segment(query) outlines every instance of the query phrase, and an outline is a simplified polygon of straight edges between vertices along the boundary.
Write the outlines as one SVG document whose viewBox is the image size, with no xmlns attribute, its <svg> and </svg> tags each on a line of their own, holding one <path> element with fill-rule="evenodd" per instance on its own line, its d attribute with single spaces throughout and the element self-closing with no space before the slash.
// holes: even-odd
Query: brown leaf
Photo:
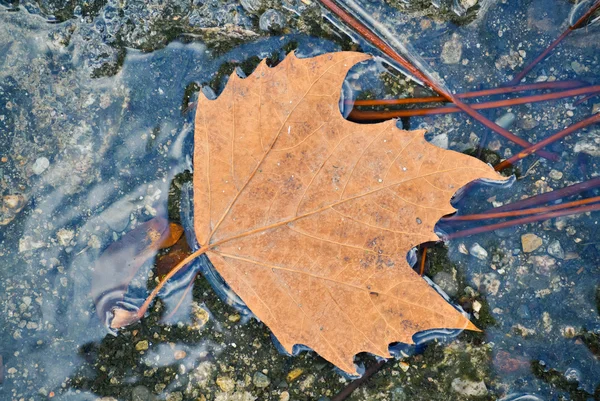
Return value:
<svg viewBox="0 0 600 401">
<path fill-rule="evenodd" d="M 411 269 L 406 260 L 407 251 L 420 243 L 440 240 L 432 229 L 439 218 L 456 210 L 448 203 L 455 192 L 470 181 L 482 178 L 497 180 L 503 179 L 483 162 L 462 154 L 437 148 L 424 140 L 424 131 L 402 131 L 391 121 L 369 125 L 350 123 L 339 112 L 340 88 L 349 68 L 370 57 L 362 53 L 341 52 L 301 60 L 291 55 L 274 68 L 268 68 L 263 61 L 252 75 L 243 80 L 233 73 L 223 93 L 215 100 L 199 98 L 195 126 L 194 175 L 195 231 L 198 241 L 216 269 L 259 319 L 268 326 L 287 351 L 291 352 L 294 344 L 305 344 L 346 372 L 355 373 L 353 355 L 363 351 L 389 358 L 388 344 L 395 342 L 411 343 L 415 332 L 436 328 L 477 329 Z"/>
<path fill-rule="evenodd" d="M 93 273 L 91 295 L 96 307 L 99 318 L 104 321 L 115 305 L 122 300 L 129 284 L 141 266 L 161 249 L 169 247 L 176 243 L 183 233 L 183 228 L 176 224 L 168 222 L 165 218 L 155 217 L 131 230 L 107 248 L 96 262 Z"/>
</svg>

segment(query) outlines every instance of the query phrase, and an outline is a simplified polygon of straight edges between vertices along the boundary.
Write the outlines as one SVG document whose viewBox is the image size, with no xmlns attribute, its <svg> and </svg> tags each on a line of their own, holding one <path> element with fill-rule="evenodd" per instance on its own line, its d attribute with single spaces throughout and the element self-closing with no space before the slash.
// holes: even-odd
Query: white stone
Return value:
<svg viewBox="0 0 600 401">
<path fill-rule="evenodd" d="M 488 256 L 488 252 L 480 245 L 478 243 L 474 243 L 469 250 L 471 255 L 481 260 L 485 260 Z"/>
<path fill-rule="evenodd" d="M 49 160 L 45 157 L 39 157 L 34 163 L 32 167 L 32 172 L 37 175 L 41 174 L 48 168 L 50 164 Z"/>
</svg>

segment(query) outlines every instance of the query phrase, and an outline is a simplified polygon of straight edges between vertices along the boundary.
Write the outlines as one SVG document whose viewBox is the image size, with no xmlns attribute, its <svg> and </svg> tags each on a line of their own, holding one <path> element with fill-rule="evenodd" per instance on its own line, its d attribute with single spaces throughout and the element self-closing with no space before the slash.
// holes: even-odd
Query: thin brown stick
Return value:
<svg viewBox="0 0 600 401">
<path fill-rule="evenodd" d="M 575 195 L 587 190 L 600 187 L 600 177 L 591 179 L 556 190 L 537 195 L 488 210 L 486 213 L 493 213 L 514 210 L 529 208 L 533 206 L 539 205 L 570 196 Z"/>
<path fill-rule="evenodd" d="M 592 203 L 600 202 L 600 196 L 574 201 L 556 205 L 546 206 L 520 210 L 491 213 L 483 213 L 459 216 L 452 216 L 441 220 L 445 222 L 467 221 L 471 221 L 512 217 L 536 214 L 541 213 L 546 213 L 552 211 L 572 208 L 573 207 L 584 205 Z"/>
<path fill-rule="evenodd" d="M 471 107 L 476 110 L 513 106 L 523 104 L 554 100 L 563 98 L 576 96 L 600 90 L 600 85 L 586 87 L 535 95 L 518 97 L 514 98 L 472 104 Z M 347 118 L 356 121 L 362 121 L 385 120 L 393 118 L 419 116 L 439 114 L 456 113 L 462 111 L 454 106 L 439 107 L 418 109 L 400 110 L 374 111 L 365 111 L 353 109 Z M 525 149 L 531 147 L 530 143 Z"/>
<path fill-rule="evenodd" d="M 595 92 L 597 93 L 592 93 L 583 97 L 575 102 L 574 101 L 574 106 L 577 106 L 599 95 L 600 95 L 600 92 Z"/>
<path fill-rule="evenodd" d="M 343 401 L 347 399 L 351 394 L 355 390 L 383 368 L 382 367 L 387 363 L 387 360 L 383 359 L 377 362 L 369 367 L 361 377 L 351 382 L 330 400 L 332 401 Z"/>
<path fill-rule="evenodd" d="M 570 89 L 585 86 L 584 82 L 572 80 L 574 81 L 564 81 L 544 82 L 521 85 L 489 89 L 467 92 L 454 95 L 462 99 L 511 93 L 532 90 L 557 89 Z M 346 100 L 345 104 L 357 106 L 371 106 L 394 105 L 437 102 L 447 102 L 446 98 L 439 96 L 430 96 L 428 97 L 405 98 L 397 99 L 370 99 Z"/>
<path fill-rule="evenodd" d="M 578 130 L 593 124 L 600 122 L 600 113 L 599 113 L 585 119 L 568 127 L 549 137 L 525 149 L 508 159 L 503 161 L 494 167 L 495 171 L 500 171 L 514 164 L 518 161 L 537 151 Z"/>
<path fill-rule="evenodd" d="M 600 0 L 597 0 L 583 16 L 578 19 L 575 24 L 569 27 L 554 41 L 539 55 L 508 83 L 507 85 L 515 85 L 519 83 L 538 63 L 545 59 L 556 46 L 567 36 L 574 30 L 580 27 L 600 6 Z"/>
<path fill-rule="evenodd" d="M 519 145 L 525 148 L 531 146 L 527 141 L 513 134 L 504 128 L 486 118 L 471 107 L 463 102 L 453 94 L 447 91 L 440 85 L 429 78 L 373 32 L 367 27 L 339 6 L 332 0 L 320 0 L 322 4 L 338 16 L 340 19 L 353 28 L 362 36 L 378 48 L 385 54 L 403 67 L 415 77 L 422 81 L 442 96 L 453 103 L 464 112 L 490 129 Z M 558 156 L 550 152 L 539 153 L 544 157 L 554 161 L 558 160 Z"/>
<path fill-rule="evenodd" d="M 423 246 L 422 249 L 422 254 L 420 264 L 420 273 L 419 271 L 420 276 L 423 276 L 424 274 L 425 266 L 427 251 L 427 246 Z"/>
<path fill-rule="evenodd" d="M 444 240 L 459 238 L 482 233 L 492 231 L 503 228 L 546 220 L 567 215 L 571 215 L 600 210 L 600 203 L 584 206 L 583 206 L 536 215 L 524 217 L 517 219 L 507 221 L 463 230 L 452 233 L 443 237 Z"/>
</svg>

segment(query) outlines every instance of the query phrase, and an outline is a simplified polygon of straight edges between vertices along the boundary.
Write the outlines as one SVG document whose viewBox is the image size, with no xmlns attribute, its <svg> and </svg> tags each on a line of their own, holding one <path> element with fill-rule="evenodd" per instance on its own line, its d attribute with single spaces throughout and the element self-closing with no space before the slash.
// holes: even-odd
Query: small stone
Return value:
<svg viewBox="0 0 600 401">
<path fill-rule="evenodd" d="M 32 166 L 32 172 L 37 175 L 41 174 L 48 168 L 50 164 L 49 160 L 45 157 L 41 157 L 37 159 L 36 160 Z"/>
<path fill-rule="evenodd" d="M 234 390 L 235 386 L 235 382 L 232 378 L 224 376 L 220 376 L 216 379 L 216 383 L 223 392 L 230 392 Z"/>
<path fill-rule="evenodd" d="M 554 240 L 548 245 L 547 250 L 548 254 L 555 257 L 559 259 L 565 259 L 565 253 L 559 241 L 558 240 Z"/>
<path fill-rule="evenodd" d="M 140 385 L 141 386 L 136 386 L 132 391 L 131 400 L 134 401 L 149 401 L 151 398 L 151 393 L 149 389 L 144 386 Z"/>
<path fill-rule="evenodd" d="M 521 236 L 522 248 L 524 252 L 532 252 L 539 248 L 543 243 L 542 238 L 541 238 L 534 234 L 530 233 Z"/>
<path fill-rule="evenodd" d="M 279 401 L 289 401 L 290 399 L 290 397 L 289 392 L 285 391 L 284 391 L 280 394 L 279 399 Z"/>
<path fill-rule="evenodd" d="M 259 388 L 264 388 L 268 387 L 270 383 L 270 379 L 264 374 L 260 372 L 256 372 L 253 376 L 252 380 L 254 385 Z"/>
<path fill-rule="evenodd" d="M 288 373 L 286 378 L 288 382 L 292 382 L 302 375 L 303 371 L 303 370 L 299 368 L 296 368 L 294 369 Z"/>
<path fill-rule="evenodd" d="M 462 44 L 460 40 L 460 36 L 453 34 L 450 40 L 444 43 L 440 57 L 443 63 L 448 64 L 456 64 L 460 62 L 462 54 Z"/>
<path fill-rule="evenodd" d="M 273 9 L 268 9 L 260 16 L 259 23 L 259 28 L 264 31 L 280 31 L 283 27 L 284 21 L 284 17 L 277 11 Z"/>
<path fill-rule="evenodd" d="M 540 256 L 532 256 L 527 260 L 534 265 L 537 273 L 542 275 L 549 276 L 554 269 L 556 265 L 556 260 L 548 255 L 544 255 Z"/>
<path fill-rule="evenodd" d="M 242 317 L 238 314 L 233 314 L 228 317 L 228 320 L 231 322 L 238 322 L 241 318 Z"/>
<path fill-rule="evenodd" d="M 586 66 L 583 65 L 577 61 L 573 61 L 572 63 L 571 61 L 571 67 L 576 74 L 581 74 L 586 72 L 587 70 Z"/>
<path fill-rule="evenodd" d="M 549 177 L 554 180 L 559 180 L 563 177 L 563 173 L 557 170 L 553 169 L 552 169 L 549 174 Z"/>
<path fill-rule="evenodd" d="M 175 360 L 180 360 L 185 358 L 187 354 L 185 351 L 181 350 L 178 350 L 174 352 L 174 356 Z"/>
<path fill-rule="evenodd" d="M 488 256 L 488 252 L 482 247 L 477 243 L 474 243 L 471 247 L 469 251 L 471 255 L 481 260 L 485 260 Z"/>
<path fill-rule="evenodd" d="M 458 291 L 458 284 L 456 278 L 451 274 L 445 271 L 441 271 L 436 274 L 433 279 L 434 283 L 438 285 L 446 294 L 452 297 L 457 295 Z"/>
<path fill-rule="evenodd" d="M 433 145 L 443 149 L 448 149 L 449 143 L 448 136 L 446 133 L 442 133 L 434 136 L 431 138 L 430 143 Z"/>
<path fill-rule="evenodd" d="M 451 384 L 452 389 L 457 393 L 469 397 L 481 397 L 487 395 L 488 391 L 486 386 L 483 381 L 474 382 L 476 381 L 464 380 L 459 378 L 455 378 Z"/>
<path fill-rule="evenodd" d="M 497 119 L 496 119 L 495 123 L 500 126 L 506 129 L 507 129 L 511 126 L 512 126 L 516 119 L 516 115 L 515 114 L 511 112 L 507 112 Z"/>
<path fill-rule="evenodd" d="M 478 1 L 479 0 L 460 0 L 460 5 L 466 10 L 467 10 L 477 5 Z"/>
<path fill-rule="evenodd" d="M 479 312 L 481 310 L 482 306 L 482 305 L 479 301 L 475 300 L 474 302 L 473 300 L 472 307 L 474 312 Z"/>
<path fill-rule="evenodd" d="M 404 372 L 407 372 L 410 366 L 409 363 L 402 361 L 399 364 L 400 369 Z"/>
<path fill-rule="evenodd" d="M 74 231 L 72 230 L 65 229 L 61 229 L 56 233 L 59 244 L 63 246 L 69 246 L 71 241 L 74 237 Z"/>
<path fill-rule="evenodd" d="M 596 157 L 600 156 L 600 131 L 595 131 L 591 132 L 588 132 L 583 139 L 582 139 L 575 144 L 573 149 L 575 153 L 585 153 L 590 155 Z"/>
<path fill-rule="evenodd" d="M 149 346 L 149 342 L 146 340 L 142 340 L 136 344 L 135 349 L 138 351 L 144 351 L 148 350 Z"/>
<path fill-rule="evenodd" d="M 463 254 L 467 255 L 469 254 L 468 249 L 467 249 L 465 244 L 464 243 L 460 243 L 458 246 L 458 251 Z"/>
<path fill-rule="evenodd" d="M 592 109 L 592 114 L 595 114 L 600 113 L 600 103 L 595 103 L 597 104 L 593 104 Z"/>
</svg>

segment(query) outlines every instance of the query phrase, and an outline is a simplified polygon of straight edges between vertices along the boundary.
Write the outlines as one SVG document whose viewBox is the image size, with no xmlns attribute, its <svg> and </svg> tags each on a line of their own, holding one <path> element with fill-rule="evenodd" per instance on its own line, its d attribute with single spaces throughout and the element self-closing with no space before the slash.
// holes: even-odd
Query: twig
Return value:
<svg viewBox="0 0 600 401">
<path fill-rule="evenodd" d="M 572 80 L 574 81 L 564 81 L 544 82 L 521 85 L 489 89 L 467 92 L 454 95 L 462 99 L 511 93 L 532 90 L 557 89 L 570 89 L 585 86 L 584 82 Z M 357 106 L 371 106 L 394 105 L 422 103 L 437 102 L 447 102 L 446 98 L 439 96 L 431 96 L 427 97 L 408 98 L 394 99 L 368 99 L 346 100 L 345 104 Z"/>
<path fill-rule="evenodd" d="M 574 101 L 574 106 L 577 106 L 599 95 L 600 95 L 600 92 L 595 92 L 597 93 L 592 93 L 583 97 L 575 102 Z"/>
<path fill-rule="evenodd" d="M 351 394 L 355 390 L 364 383 L 372 376 L 381 370 L 388 360 L 382 359 L 377 362 L 369 367 L 360 378 L 356 379 L 351 382 L 330 400 L 332 401 L 343 401 L 347 399 Z"/>
<path fill-rule="evenodd" d="M 472 104 L 471 107 L 476 110 L 513 106 L 523 104 L 554 100 L 562 98 L 576 96 L 600 90 L 600 85 L 586 87 L 554 92 L 543 94 L 519 97 L 513 98 Z M 460 112 L 461 110 L 454 106 L 439 107 L 418 109 L 398 110 L 374 111 L 365 111 L 353 109 L 347 118 L 355 121 L 376 120 L 384 120 L 393 118 L 419 116 Z M 531 148 L 530 142 L 525 148 Z"/>
<path fill-rule="evenodd" d="M 567 36 L 574 30 L 580 27 L 600 6 L 600 0 L 597 0 L 583 16 L 578 19 L 575 24 L 569 27 L 553 42 L 537 57 L 509 82 L 507 85 L 513 85 L 517 84 L 530 72 L 533 67 L 546 58 L 553 49 Z"/>
<path fill-rule="evenodd" d="M 471 221 L 521 216 L 548 212 L 556 210 L 568 209 L 574 207 L 593 203 L 600 202 L 600 196 L 555 205 L 526 209 L 510 211 L 491 213 L 483 213 L 459 216 L 452 216 L 441 219 L 444 222 Z"/>
<path fill-rule="evenodd" d="M 422 254 L 420 264 L 420 273 L 419 271 L 420 276 L 423 276 L 424 274 L 425 266 L 427 251 L 427 246 L 423 246 L 422 249 Z"/>
<path fill-rule="evenodd" d="M 585 119 L 568 127 L 565 129 L 525 149 L 508 159 L 503 161 L 494 167 L 495 171 L 500 171 L 509 166 L 535 152 L 576 131 L 596 123 L 600 122 L 600 113 L 599 113 Z"/>
<path fill-rule="evenodd" d="M 494 213 L 527 208 L 546 203 L 559 199 L 578 194 L 584 191 L 598 187 L 600 187 L 600 177 L 591 179 L 556 190 L 537 195 L 488 210 L 486 213 Z"/>
<path fill-rule="evenodd" d="M 446 240 L 469 236 L 508 227 L 546 220 L 567 215 L 579 214 L 587 212 L 600 210 L 600 203 L 596 204 L 583 206 L 536 215 L 520 218 L 499 223 L 467 229 L 459 231 L 447 235 L 442 239 Z"/>
<path fill-rule="evenodd" d="M 339 6 L 332 0 L 320 0 L 325 6 L 339 17 L 343 21 L 352 27 L 362 36 L 374 45 L 390 58 L 398 63 L 418 79 L 424 82 L 439 94 L 453 103 L 464 112 L 481 123 L 485 126 L 515 143 L 525 148 L 531 146 L 527 141 L 513 134 L 504 128 L 486 118 L 461 100 L 428 77 L 409 62 L 390 46 L 367 27 Z M 558 156 L 552 152 L 545 152 L 539 154 L 546 158 L 554 161 L 558 160 Z"/>
</svg>

